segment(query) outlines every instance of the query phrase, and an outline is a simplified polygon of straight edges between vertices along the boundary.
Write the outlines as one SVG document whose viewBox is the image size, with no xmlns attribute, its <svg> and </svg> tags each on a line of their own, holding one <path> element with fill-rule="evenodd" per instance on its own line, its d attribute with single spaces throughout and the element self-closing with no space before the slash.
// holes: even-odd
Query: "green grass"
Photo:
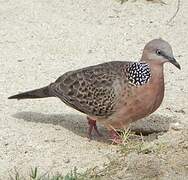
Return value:
<svg viewBox="0 0 188 180">
<path fill-rule="evenodd" d="M 138 135 L 133 132 L 128 128 L 128 129 L 119 131 L 121 143 L 119 144 L 120 150 L 121 153 L 126 156 L 127 155 L 132 152 L 135 152 L 139 154 L 141 153 L 145 154 L 154 153 L 166 152 L 165 151 L 167 147 L 166 144 L 162 143 L 158 143 L 146 142 L 145 143 L 143 135 L 140 132 L 140 135 Z"/>
<path fill-rule="evenodd" d="M 76 167 L 71 171 L 64 176 L 58 173 L 55 175 L 51 175 L 47 173 L 42 174 L 40 173 L 38 168 L 36 167 L 34 168 L 32 168 L 28 176 L 27 177 L 23 176 L 16 170 L 15 169 L 15 173 L 12 175 L 10 175 L 10 180 L 82 180 L 86 179 L 85 174 L 81 174 L 77 172 L 77 168 Z"/>
<path fill-rule="evenodd" d="M 120 138 L 122 142 L 119 144 L 120 148 L 120 152 L 126 155 L 132 152 L 135 152 L 140 153 L 142 151 L 144 144 L 143 136 L 141 135 L 136 135 L 135 133 L 131 132 L 131 131 L 129 128 L 125 130 L 121 130 L 120 133 Z"/>
</svg>

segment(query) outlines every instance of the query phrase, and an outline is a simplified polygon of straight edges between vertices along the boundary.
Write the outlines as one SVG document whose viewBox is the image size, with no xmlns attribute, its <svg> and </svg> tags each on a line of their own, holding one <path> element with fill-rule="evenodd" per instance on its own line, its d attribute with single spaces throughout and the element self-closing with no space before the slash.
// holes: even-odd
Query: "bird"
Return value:
<svg viewBox="0 0 188 180">
<path fill-rule="evenodd" d="M 88 134 L 89 139 L 91 139 L 93 130 L 100 136 L 101 136 L 98 130 L 96 122 L 105 126 L 109 132 L 110 138 L 115 141 L 117 140 L 119 136 L 116 130 L 120 128 L 125 128 L 131 123 L 149 115 L 158 109 L 163 100 L 165 87 L 164 84 L 164 65 L 167 61 L 174 65 L 179 69 L 181 69 L 180 65 L 174 57 L 171 45 L 166 41 L 160 38 L 149 41 L 143 49 L 142 55 L 139 61 L 110 61 L 76 70 L 67 72 L 62 75 L 54 82 L 44 87 L 21 93 L 8 97 L 8 99 L 15 99 L 19 100 L 24 99 L 29 99 L 53 97 L 57 97 L 67 105 L 87 115 L 87 120 L 89 125 Z"/>
</svg>

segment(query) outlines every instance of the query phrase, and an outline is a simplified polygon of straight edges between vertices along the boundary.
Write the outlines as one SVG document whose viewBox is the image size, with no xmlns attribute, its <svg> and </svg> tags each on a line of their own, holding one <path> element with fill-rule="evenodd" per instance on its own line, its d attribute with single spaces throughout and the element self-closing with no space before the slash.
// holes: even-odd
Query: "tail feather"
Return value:
<svg viewBox="0 0 188 180">
<path fill-rule="evenodd" d="M 8 99 L 18 99 L 18 100 L 22 99 L 26 99 L 41 98 L 52 97 L 52 94 L 51 96 L 49 86 L 48 86 L 41 88 L 25 92 L 18 94 L 8 97 Z"/>
</svg>

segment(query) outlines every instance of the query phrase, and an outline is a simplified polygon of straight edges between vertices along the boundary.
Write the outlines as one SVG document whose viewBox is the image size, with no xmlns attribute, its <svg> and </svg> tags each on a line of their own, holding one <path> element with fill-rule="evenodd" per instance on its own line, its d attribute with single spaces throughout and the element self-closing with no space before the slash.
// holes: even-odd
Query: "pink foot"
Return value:
<svg viewBox="0 0 188 180">
<path fill-rule="evenodd" d="M 111 130 L 109 131 L 110 139 L 112 142 L 112 144 L 121 144 L 122 142 L 121 138 L 117 131 L 113 130 Z"/>
<path fill-rule="evenodd" d="M 92 133 L 93 129 L 94 129 L 97 135 L 101 137 L 102 136 L 99 132 L 96 124 L 96 120 L 90 119 L 92 118 L 87 117 L 88 123 L 89 124 L 88 137 L 91 141 L 92 137 Z"/>
</svg>

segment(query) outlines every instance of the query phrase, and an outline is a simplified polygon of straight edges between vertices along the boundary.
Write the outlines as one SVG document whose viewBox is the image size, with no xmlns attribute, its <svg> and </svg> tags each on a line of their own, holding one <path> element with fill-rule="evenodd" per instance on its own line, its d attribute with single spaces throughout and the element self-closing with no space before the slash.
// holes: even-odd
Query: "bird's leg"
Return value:
<svg viewBox="0 0 188 180">
<path fill-rule="evenodd" d="M 112 143 L 117 144 L 121 144 L 122 142 L 121 138 L 117 131 L 115 129 L 111 129 L 110 131 L 109 129 L 109 134 L 112 141 Z"/>
<path fill-rule="evenodd" d="M 92 130 L 94 129 L 98 136 L 102 136 L 101 135 L 98 130 L 96 123 L 96 120 L 94 120 L 89 117 L 87 117 L 88 123 L 89 124 L 88 137 L 90 140 L 92 137 Z"/>
</svg>

